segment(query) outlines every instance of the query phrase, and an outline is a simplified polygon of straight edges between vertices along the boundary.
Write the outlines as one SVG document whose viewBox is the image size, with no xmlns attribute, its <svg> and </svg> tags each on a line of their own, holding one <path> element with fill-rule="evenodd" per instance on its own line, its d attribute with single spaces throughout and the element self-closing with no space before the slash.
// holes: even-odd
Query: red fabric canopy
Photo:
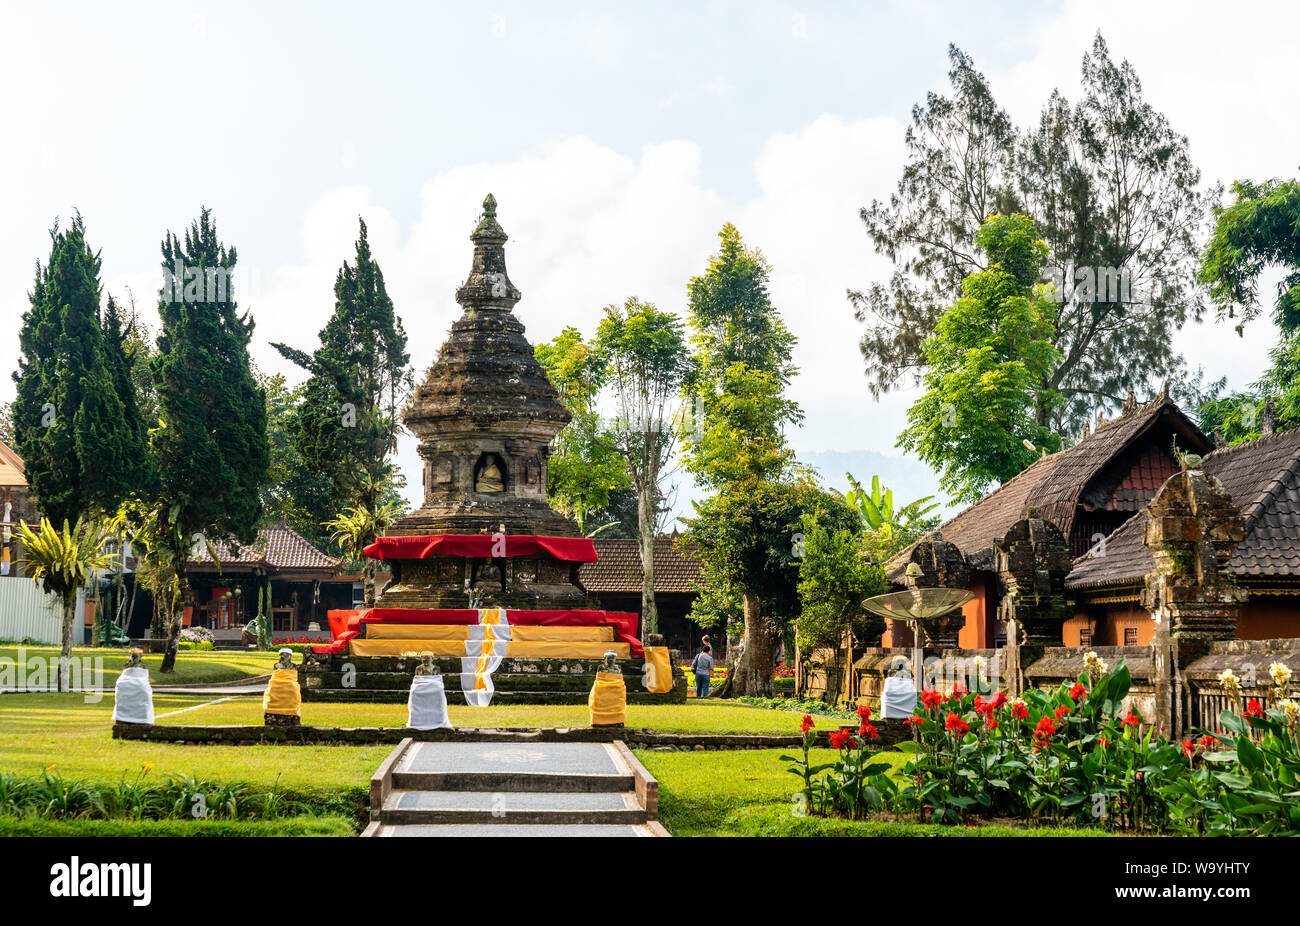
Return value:
<svg viewBox="0 0 1300 926">
<path fill-rule="evenodd" d="M 364 624 L 389 624 L 468 625 L 477 624 L 479 612 L 472 609 L 381 609 L 375 608 L 346 617 L 341 634 L 331 621 L 331 629 L 335 631 L 335 641 L 327 646 L 314 646 L 314 651 L 320 653 L 342 653 L 347 651 L 347 642 L 362 634 Z M 506 609 L 509 624 L 523 626 L 587 626 L 612 625 L 619 641 L 628 643 L 633 658 L 644 658 L 643 644 L 636 636 L 640 616 L 633 612 L 613 612 L 579 609 L 555 611 Z"/>
<path fill-rule="evenodd" d="M 366 556 L 380 560 L 423 559 L 434 554 L 465 557 L 522 556 L 544 551 L 560 561 L 577 562 L 596 562 L 598 558 L 592 541 L 587 538 L 568 538 L 531 535 L 504 535 L 504 550 L 501 543 L 502 535 L 480 534 L 443 534 L 413 536 L 381 537 L 363 550 Z"/>
</svg>

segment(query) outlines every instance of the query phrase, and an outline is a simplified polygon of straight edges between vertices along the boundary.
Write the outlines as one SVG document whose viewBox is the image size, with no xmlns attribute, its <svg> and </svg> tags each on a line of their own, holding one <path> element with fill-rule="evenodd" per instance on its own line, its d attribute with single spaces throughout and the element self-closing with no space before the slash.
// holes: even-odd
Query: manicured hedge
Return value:
<svg viewBox="0 0 1300 926">
<path fill-rule="evenodd" d="M 153 820 L 76 820 L 35 817 L 17 817 L 0 815 L 0 837 L 124 837 L 284 837 L 311 836 L 350 837 L 356 834 L 353 822 L 344 816 L 299 816 L 268 820 L 195 820 L 175 819 Z"/>
</svg>

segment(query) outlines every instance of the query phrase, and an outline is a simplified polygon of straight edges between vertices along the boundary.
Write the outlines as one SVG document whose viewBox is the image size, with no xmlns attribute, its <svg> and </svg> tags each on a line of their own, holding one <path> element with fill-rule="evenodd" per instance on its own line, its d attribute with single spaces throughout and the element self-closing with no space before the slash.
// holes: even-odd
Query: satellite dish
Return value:
<svg viewBox="0 0 1300 926">
<path fill-rule="evenodd" d="M 913 587 L 905 591 L 885 594 L 864 600 L 862 604 L 865 609 L 878 616 L 906 621 L 913 630 L 914 642 L 912 659 L 913 663 L 913 685 L 919 693 L 922 683 L 921 665 L 923 661 L 922 636 L 929 637 L 929 633 L 924 630 L 924 622 L 936 620 L 956 610 L 975 596 L 970 590 L 939 587 Z"/>
</svg>

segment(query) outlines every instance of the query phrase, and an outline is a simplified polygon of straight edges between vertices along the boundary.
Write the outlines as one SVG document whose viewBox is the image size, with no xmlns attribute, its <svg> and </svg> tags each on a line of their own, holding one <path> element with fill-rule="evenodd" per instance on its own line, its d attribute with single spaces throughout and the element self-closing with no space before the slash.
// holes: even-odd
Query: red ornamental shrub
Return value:
<svg viewBox="0 0 1300 926">
<path fill-rule="evenodd" d="M 958 715 L 954 712 L 950 711 L 947 716 L 945 723 L 946 729 L 951 733 L 965 733 L 969 732 L 969 725 Z"/>
<path fill-rule="evenodd" d="M 1086 688 L 1080 683 L 1076 682 L 1070 690 L 1069 695 L 1073 700 L 1077 701 L 1084 697 L 1086 693 Z"/>
</svg>

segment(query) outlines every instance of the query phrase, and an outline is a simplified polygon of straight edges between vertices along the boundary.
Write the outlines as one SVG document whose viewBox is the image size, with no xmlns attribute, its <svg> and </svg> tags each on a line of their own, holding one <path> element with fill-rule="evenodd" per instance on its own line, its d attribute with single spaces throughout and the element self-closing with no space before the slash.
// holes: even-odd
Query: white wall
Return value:
<svg viewBox="0 0 1300 926">
<path fill-rule="evenodd" d="M 47 595 L 41 590 L 40 584 L 27 578 L 6 577 L 0 579 L 0 641 L 21 641 L 27 638 L 30 642 L 57 645 L 61 643 L 62 605 L 57 596 Z M 85 590 L 79 590 L 77 600 L 79 619 L 74 621 L 74 644 L 81 645 L 84 637 L 83 629 L 85 597 Z"/>
</svg>

